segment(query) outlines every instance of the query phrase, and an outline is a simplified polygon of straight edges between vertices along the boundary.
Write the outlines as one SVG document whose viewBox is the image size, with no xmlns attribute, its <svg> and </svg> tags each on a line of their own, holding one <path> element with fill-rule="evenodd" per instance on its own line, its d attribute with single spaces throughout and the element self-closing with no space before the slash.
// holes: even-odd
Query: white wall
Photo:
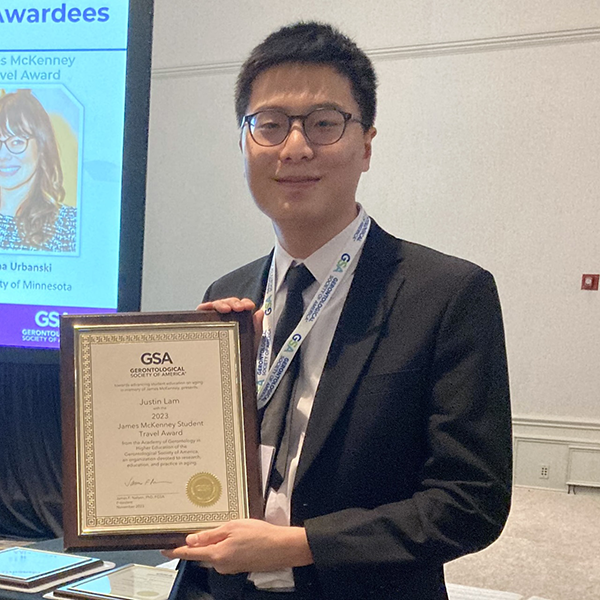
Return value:
<svg viewBox="0 0 600 600">
<path fill-rule="evenodd" d="M 156 0 L 153 90 L 152 94 L 143 310 L 193 309 L 213 278 L 268 251 L 273 241 L 269 222 L 253 206 L 243 180 L 233 108 L 233 86 L 240 63 L 255 44 L 280 25 L 302 18 L 333 22 L 349 34 L 371 55 L 380 79 L 378 128 L 371 171 L 364 177 L 359 194 L 362 203 L 379 222 L 396 235 L 477 261 L 496 275 L 504 308 L 515 414 L 525 437 L 531 425 L 544 420 L 578 422 L 587 431 L 584 443 L 600 444 L 600 292 L 580 292 L 581 273 L 600 273 L 599 144 L 600 127 L 600 3 L 596 0 L 508 0 L 487 4 L 472 0 L 380 0 L 376 2 L 306 0 L 296 6 L 273 1 Z"/>
</svg>

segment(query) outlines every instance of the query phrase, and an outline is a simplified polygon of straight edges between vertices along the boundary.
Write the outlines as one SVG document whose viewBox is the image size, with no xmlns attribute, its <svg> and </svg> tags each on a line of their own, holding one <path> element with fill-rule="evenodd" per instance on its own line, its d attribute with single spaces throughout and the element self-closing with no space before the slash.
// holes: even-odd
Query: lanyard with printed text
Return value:
<svg viewBox="0 0 600 600">
<path fill-rule="evenodd" d="M 303 341 L 310 331 L 324 308 L 329 302 L 333 294 L 349 271 L 348 267 L 360 252 L 370 227 L 371 220 L 361 207 L 362 217 L 355 231 L 344 247 L 343 251 L 335 261 L 323 284 L 313 297 L 308 307 L 297 326 L 284 343 L 269 369 L 272 349 L 272 337 L 271 319 L 273 311 L 273 302 L 275 291 L 275 257 L 273 257 L 270 268 L 265 293 L 263 331 L 259 347 L 256 366 L 256 380 L 259 410 L 266 406 Z"/>
</svg>

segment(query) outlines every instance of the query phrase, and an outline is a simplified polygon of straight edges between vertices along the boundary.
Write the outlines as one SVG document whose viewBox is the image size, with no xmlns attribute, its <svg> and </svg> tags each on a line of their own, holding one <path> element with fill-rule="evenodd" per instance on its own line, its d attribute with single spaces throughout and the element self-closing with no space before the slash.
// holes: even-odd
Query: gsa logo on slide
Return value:
<svg viewBox="0 0 600 600">
<path fill-rule="evenodd" d="M 36 313 L 35 318 L 35 323 L 40 327 L 49 327 L 58 328 L 60 324 L 60 314 L 56 311 L 45 311 L 43 310 Z"/>
</svg>

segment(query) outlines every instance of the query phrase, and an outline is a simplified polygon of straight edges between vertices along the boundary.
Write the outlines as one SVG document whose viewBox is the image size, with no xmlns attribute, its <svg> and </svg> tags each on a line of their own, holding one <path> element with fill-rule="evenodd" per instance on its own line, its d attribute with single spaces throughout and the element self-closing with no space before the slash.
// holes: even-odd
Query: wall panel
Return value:
<svg viewBox="0 0 600 600">
<path fill-rule="evenodd" d="M 600 79 L 596 75 L 600 57 L 600 4 L 595 0 L 508 1 L 483 5 L 469 0 L 440 3 L 418 0 L 330 3 L 308 0 L 281 17 L 280 4 L 263 0 L 250 3 L 157 0 L 143 305 L 145 310 L 193 308 L 213 278 L 268 251 L 273 239 L 269 222 L 254 207 L 244 184 L 233 113 L 233 83 L 241 60 L 255 43 L 277 26 L 301 17 L 333 21 L 355 37 L 373 58 L 380 78 L 380 105 L 372 166 L 361 184 L 358 197 L 379 222 L 398 235 L 480 263 L 496 274 L 505 315 L 515 415 L 566 422 L 576 419 L 599 423 L 600 293 L 579 291 L 581 273 L 600 273 L 600 211 L 598 207 L 600 156 L 598 152 Z"/>
</svg>

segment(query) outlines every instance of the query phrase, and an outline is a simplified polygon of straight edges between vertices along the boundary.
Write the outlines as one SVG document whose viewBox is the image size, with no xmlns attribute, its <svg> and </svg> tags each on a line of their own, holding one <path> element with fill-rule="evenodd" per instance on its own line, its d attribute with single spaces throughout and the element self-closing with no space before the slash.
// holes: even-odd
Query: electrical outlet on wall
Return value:
<svg viewBox="0 0 600 600">
<path fill-rule="evenodd" d="M 540 464 L 540 473 L 539 475 L 540 479 L 549 479 L 549 466 L 547 465 L 542 464 L 541 466 Z"/>
</svg>

